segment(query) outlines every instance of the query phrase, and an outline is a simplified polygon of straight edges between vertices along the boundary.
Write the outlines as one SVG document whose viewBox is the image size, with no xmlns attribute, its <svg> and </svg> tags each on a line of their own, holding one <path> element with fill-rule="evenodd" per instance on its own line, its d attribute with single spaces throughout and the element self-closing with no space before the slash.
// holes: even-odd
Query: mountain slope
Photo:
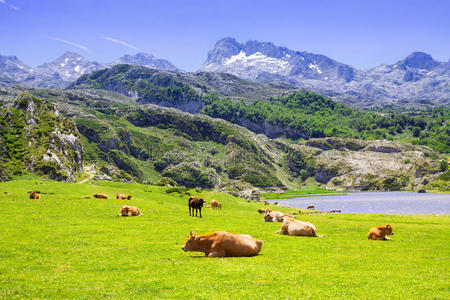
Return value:
<svg viewBox="0 0 450 300">
<path fill-rule="evenodd" d="M 41 175 L 47 175 L 51 178 L 58 180 L 75 181 L 75 176 L 81 172 L 83 163 L 82 150 L 78 132 L 73 121 L 61 116 L 55 106 L 47 101 L 33 96 L 28 93 L 22 93 L 12 105 L 5 105 L 0 110 L 0 180 L 4 181 L 25 173 L 27 171 Z"/>
<path fill-rule="evenodd" d="M 242 78 L 259 82 L 284 82 L 298 87 L 310 89 L 330 96 L 339 101 L 361 107 L 384 105 L 417 105 L 426 104 L 437 105 L 450 103 L 450 63 L 434 61 L 428 54 L 416 52 L 393 65 L 384 65 L 368 70 L 361 70 L 348 65 L 337 62 L 323 55 L 294 51 L 284 47 L 278 47 L 271 43 L 255 41 L 249 41 L 243 44 L 231 38 L 225 38 L 217 42 L 213 50 L 208 53 L 207 59 L 200 69 L 205 71 L 222 72 L 233 74 Z"/>
<path fill-rule="evenodd" d="M 228 74 L 201 72 L 194 73 L 165 71 L 130 65 L 119 65 L 82 76 L 69 87 L 73 89 L 99 88 L 114 91 L 133 98 L 139 103 L 148 103 L 157 104 L 162 106 L 175 107 L 181 110 L 194 113 L 199 112 L 208 100 L 203 98 L 214 94 L 223 97 L 249 102 L 259 99 L 268 99 L 291 93 L 295 90 L 291 86 L 278 84 L 259 84 L 241 79 L 235 76 Z"/>
</svg>

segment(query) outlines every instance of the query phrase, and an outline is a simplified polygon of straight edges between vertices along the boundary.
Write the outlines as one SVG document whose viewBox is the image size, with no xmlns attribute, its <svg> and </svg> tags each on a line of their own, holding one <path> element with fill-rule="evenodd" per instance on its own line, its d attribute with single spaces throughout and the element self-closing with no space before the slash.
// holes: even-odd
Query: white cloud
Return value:
<svg viewBox="0 0 450 300">
<path fill-rule="evenodd" d="M 85 46 L 72 42 L 67 40 L 54 37 L 48 37 L 49 39 L 54 40 L 71 45 L 79 48 L 83 50 L 88 51 L 89 49 Z"/>
<path fill-rule="evenodd" d="M 15 10 L 17 11 L 20 9 L 16 6 L 11 4 L 8 4 L 6 0 L 0 0 L 0 3 L 6 5 Z"/>
<path fill-rule="evenodd" d="M 102 37 L 102 39 L 108 40 L 122 45 L 135 50 L 142 50 L 137 47 L 122 41 L 109 37 Z"/>
</svg>

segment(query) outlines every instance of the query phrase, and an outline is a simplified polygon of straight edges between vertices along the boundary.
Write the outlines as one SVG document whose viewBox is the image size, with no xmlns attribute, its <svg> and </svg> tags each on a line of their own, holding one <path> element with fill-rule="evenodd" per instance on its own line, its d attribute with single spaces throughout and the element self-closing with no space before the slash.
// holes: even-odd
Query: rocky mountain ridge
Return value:
<svg viewBox="0 0 450 300">
<path fill-rule="evenodd" d="M 388 65 L 383 65 L 367 70 L 362 70 L 346 64 L 341 63 L 322 55 L 291 50 L 285 47 L 279 47 L 271 43 L 255 41 L 240 43 L 232 38 L 223 38 L 216 43 L 214 49 L 209 52 L 206 61 L 199 70 L 213 72 L 230 73 L 242 78 L 259 82 L 283 82 L 301 88 L 309 89 L 332 97 L 337 100 L 354 106 L 367 107 L 381 105 L 445 105 L 450 103 L 450 62 L 436 62 L 430 55 L 420 52 L 414 52 L 406 58 L 394 64 Z"/>
<path fill-rule="evenodd" d="M 19 83 L 35 87 L 48 88 L 64 88 L 81 76 L 81 75 L 90 73 L 120 64 L 140 65 L 152 68 L 164 70 L 179 71 L 173 64 L 164 59 L 159 59 L 150 54 L 142 53 L 138 53 L 134 55 L 126 55 L 111 63 L 100 63 L 88 60 L 77 53 L 68 51 L 51 62 L 45 63 L 34 68 L 29 67 L 21 61 L 15 56 L 4 56 L 0 55 L 0 79 L 2 82 Z"/>
</svg>

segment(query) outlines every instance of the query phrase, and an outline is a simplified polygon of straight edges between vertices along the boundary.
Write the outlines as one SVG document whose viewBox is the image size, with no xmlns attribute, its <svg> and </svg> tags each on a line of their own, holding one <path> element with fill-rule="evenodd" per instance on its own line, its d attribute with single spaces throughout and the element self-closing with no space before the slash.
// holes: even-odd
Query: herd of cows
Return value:
<svg viewBox="0 0 450 300">
<path fill-rule="evenodd" d="M 182 248 L 185 251 L 202 252 L 209 257 L 229 257 L 252 256 L 258 255 L 264 242 L 255 239 L 248 235 L 225 232 L 218 232 L 202 235 L 197 235 L 191 231 L 190 236 Z M 275 232 L 280 234 L 292 236 L 321 237 L 317 233 L 317 229 L 312 223 L 295 220 L 295 216 L 294 216 L 267 208 L 263 209 L 258 209 L 258 213 L 264 214 L 264 222 L 282 222 L 281 229 Z M 392 226 L 388 224 L 389 225 L 370 228 L 367 238 L 374 240 L 390 240 L 389 235 L 394 235 Z M 196 216 L 202 217 L 201 210 L 206 201 L 201 198 L 191 196 L 188 200 L 189 216 L 194 217 L 194 211 Z M 119 216 L 138 216 L 142 215 L 140 211 L 137 207 L 129 206 L 122 206 L 119 212 Z M 222 209 L 221 203 L 216 200 L 212 200 L 209 206 L 213 209 Z M 116 199 L 123 199 L 130 200 L 131 196 L 116 193 Z M 109 197 L 105 194 L 97 193 L 92 195 L 94 198 L 105 199 Z M 36 192 L 32 192 L 29 196 L 30 199 L 40 199 L 40 194 Z M 90 196 L 85 196 L 82 198 L 90 198 Z"/>
</svg>

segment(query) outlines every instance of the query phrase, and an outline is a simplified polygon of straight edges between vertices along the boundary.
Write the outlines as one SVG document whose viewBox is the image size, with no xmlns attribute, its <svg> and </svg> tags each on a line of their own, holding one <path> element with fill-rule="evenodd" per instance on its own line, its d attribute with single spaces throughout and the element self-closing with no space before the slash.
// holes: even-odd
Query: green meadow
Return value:
<svg viewBox="0 0 450 300">
<path fill-rule="evenodd" d="M 160 298 L 231 299 L 327 298 L 414 299 L 448 299 L 450 294 L 450 217 L 429 215 L 297 215 L 300 220 L 312 222 L 324 237 L 314 238 L 281 236 L 273 233 L 280 228 L 280 223 L 265 223 L 257 211 L 263 204 L 248 201 L 226 194 L 194 189 L 186 190 L 146 185 L 103 182 L 96 184 L 74 184 L 34 179 L 0 182 L 0 298 L 121 298 L 139 299 Z M 220 230 L 251 235 L 265 242 L 259 256 L 239 258 L 206 258 L 202 253 L 184 252 L 180 250 L 192 229 L 199 234 Z M 200 196 L 209 201 L 215 198 L 223 204 L 222 210 L 203 209 L 203 218 L 189 217 L 187 204 L 188 194 Z M 390 242 L 368 241 L 366 235 L 371 226 L 392 224 L 395 233 Z M 121 205 L 138 206 L 144 215 L 139 217 L 117 217 Z M 112 200 L 116 192 L 133 195 L 131 200 Z M 94 193 L 107 193 L 111 199 L 81 198 Z M 28 191 L 41 191 L 42 199 L 28 200 Z M 276 207 L 287 212 L 293 209 Z"/>
</svg>

